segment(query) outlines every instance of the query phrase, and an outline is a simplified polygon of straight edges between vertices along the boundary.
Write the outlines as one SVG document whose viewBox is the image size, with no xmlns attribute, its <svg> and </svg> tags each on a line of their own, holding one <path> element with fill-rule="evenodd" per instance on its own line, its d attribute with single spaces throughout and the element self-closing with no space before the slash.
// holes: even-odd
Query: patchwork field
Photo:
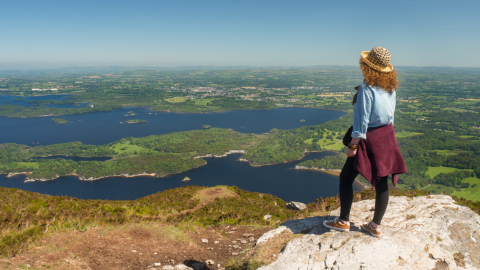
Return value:
<svg viewBox="0 0 480 270">
<path fill-rule="evenodd" d="M 185 97 L 172 97 L 174 98 L 163 99 L 166 101 L 170 103 L 181 103 L 186 101 L 188 99 Z"/>
<path fill-rule="evenodd" d="M 475 177 L 470 177 L 472 178 L 467 178 L 462 180 L 463 183 L 470 183 L 470 187 L 468 188 L 462 188 L 461 191 L 455 191 L 449 195 L 453 195 L 464 198 L 468 200 L 475 201 L 480 201 L 480 179 Z"/>
<path fill-rule="evenodd" d="M 195 102 L 196 105 L 205 106 L 207 106 L 210 102 L 214 100 L 215 99 L 196 99 Z"/>
<path fill-rule="evenodd" d="M 427 175 L 431 178 L 433 179 L 436 176 L 441 173 L 451 173 L 457 170 L 466 170 L 471 171 L 473 170 L 465 169 L 460 169 L 449 167 L 445 167 L 442 166 L 438 167 L 428 167 Z"/>
</svg>

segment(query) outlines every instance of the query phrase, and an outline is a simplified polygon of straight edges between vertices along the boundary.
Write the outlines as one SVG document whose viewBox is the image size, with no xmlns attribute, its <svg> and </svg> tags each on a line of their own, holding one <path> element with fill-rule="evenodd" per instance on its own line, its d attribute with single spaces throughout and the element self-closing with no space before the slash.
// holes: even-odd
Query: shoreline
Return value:
<svg viewBox="0 0 480 270">
<path fill-rule="evenodd" d="M 80 176 L 76 173 L 72 173 L 64 175 L 57 175 L 56 177 L 48 179 L 44 178 L 36 178 L 32 179 L 26 178 L 24 182 L 46 181 L 55 180 L 61 177 L 68 176 L 77 176 L 79 180 L 84 181 L 93 181 L 111 177 L 127 177 L 148 176 L 162 178 L 172 174 L 176 174 L 186 172 L 190 170 L 198 168 L 207 164 L 207 162 L 199 167 L 191 168 L 185 171 L 173 173 L 169 173 L 162 175 L 158 175 L 155 173 L 149 173 L 145 172 L 140 174 L 136 174 L 132 175 L 128 174 L 119 174 L 97 177 L 87 177 Z M 309 153 L 318 153 L 328 151 L 338 153 L 333 150 L 323 150 L 321 151 L 305 151 L 299 159 L 276 163 L 270 164 L 255 165 L 246 159 L 240 157 L 238 161 L 243 162 L 248 162 L 251 167 L 259 167 L 279 164 L 292 162 L 297 161 L 302 159 Z M 219 158 L 226 157 L 230 154 L 243 154 L 244 155 L 248 152 L 245 150 L 229 150 L 222 155 L 208 154 L 201 156 L 197 156 L 193 157 L 194 159 L 207 158 Z M 23 174 L 27 176 L 33 172 L 24 172 L 20 173 L 4 173 L 11 176 Z M 332 172 L 328 172 L 323 169 L 319 169 L 325 172 L 330 174 L 339 175 L 339 173 L 334 170 L 329 170 Z M 295 166 L 295 169 L 298 169 L 297 166 Z M 358 182 L 359 186 L 362 184 Z"/>
<path fill-rule="evenodd" d="M 257 165 L 250 163 L 252 162 L 248 160 L 243 158 L 240 158 L 239 161 L 244 162 L 249 162 L 250 164 L 250 166 L 255 167 L 267 166 L 280 164 L 292 162 L 300 160 L 304 158 L 307 154 L 308 153 L 312 153 L 329 152 L 333 152 L 337 154 L 341 154 L 335 150 L 322 150 L 320 151 L 304 151 L 301 157 L 297 159 L 288 161 L 280 162 L 276 163 L 266 164 Z"/>
<path fill-rule="evenodd" d="M 341 169 L 333 169 L 315 168 L 309 168 L 302 166 L 296 166 L 295 169 L 304 170 L 310 170 L 319 171 L 332 175 L 338 176 L 340 175 Z M 370 188 L 366 185 L 355 179 L 353 185 L 357 187 L 361 190 L 366 190 Z"/>
<path fill-rule="evenodd" d="M 275 108 L 265 109 L 244 109 L 246 110 L 238 109 L 228 109 L 217 111 L 212 111 L 190 112 L 179 112 L 164 110 L 155 110 L 151 108 L 154 106 L 127 106 L 120 108 L 116 109 L 138 108 L 148 108 L 150 111 L 155 112 L 179 113 L 186 114 L 192 114 L 215 113 L 224 113 L 232 111 L 241 111 L 256 110 L 254 111 L 261 110 L 272 110 L 284 108 L 301 108 L 318 109 L 336 111 L 343 112 L 347 114 L 350 112 L 342 110 L 328 108 L 318 107 L 293 106 L 284 107 L 282 106 L 276 106 Z M 87 113 L 96 113 L 94 112 L 84 112 L 80 113 L 75 113 L 55 115 L 55 114 L 46 115 L 30 116 L 22 116 L 14 117 L 5 115 L 4 117 L 11 118 L 26 118 L 45 117 L 52 116 L 73 115 Z M 99 112 L 109 112 L 107 111 L 96 111 Z M 59 95 L 66 95 L 64 94 L 56 94 Z M 109 111 L 116 110 L 113 109 Z M 344 116 L 338 117 L 340 118 Z M 87 103 L 89 102 L 84 102 Z"/>
</svg>

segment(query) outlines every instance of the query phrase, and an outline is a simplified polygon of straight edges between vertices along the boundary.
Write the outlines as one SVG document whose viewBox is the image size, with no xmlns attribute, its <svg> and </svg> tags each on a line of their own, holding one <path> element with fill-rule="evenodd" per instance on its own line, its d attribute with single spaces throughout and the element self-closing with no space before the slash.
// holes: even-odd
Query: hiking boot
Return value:
<svg viewBox="0 0 480 270">
<path fill-rule="evenodd" d="M 372 236 L 376 237 L 380 237 L 381 236 L 381 232 L 379 228 L 375 229 L 371 224 L 371 222 L 367 223 L 369 224 L 363 224 L 361 227 L 361 229 Z"/>
<path fill-rule="evenodd" d="M 323 221 L 323 224 L 326 228 L 339 231 L 345 232 L 350 230 L 350 226 L 348 222 L 342 222 L 339 218 L 335 218 L 337 219 L 326 221 L 328 220 Z"/>
</svg>

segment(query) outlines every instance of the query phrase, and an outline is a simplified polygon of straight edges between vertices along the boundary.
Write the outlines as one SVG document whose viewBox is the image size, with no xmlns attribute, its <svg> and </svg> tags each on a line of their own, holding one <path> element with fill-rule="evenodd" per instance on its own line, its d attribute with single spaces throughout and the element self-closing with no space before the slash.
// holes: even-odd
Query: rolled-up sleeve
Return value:
<svg viewBox="0 0 480 270">
<path fill-rule="evenodd" d="M 353 125 L 352 138 L 366 139 L 366 135 L 372 109 L 372 103 L 373 99 L 372 95 L 368 89 L 367 90 L 364 82 L 360 87 L 358 91 L 357 100 L 354 106 L 354 114 Z"/>
</svg>

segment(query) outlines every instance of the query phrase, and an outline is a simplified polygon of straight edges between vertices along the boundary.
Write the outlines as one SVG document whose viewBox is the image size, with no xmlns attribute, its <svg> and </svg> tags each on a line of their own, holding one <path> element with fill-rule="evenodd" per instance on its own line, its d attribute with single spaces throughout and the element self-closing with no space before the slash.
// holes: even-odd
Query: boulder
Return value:
<svg viewBox="0 0 480 270">
<path fill-rule="evenodd" d="M 287 209 L 288 208 L 294 210 L 303 210 L 307 208 L 306 204 L 299 202 L 295 202 L 293 201 L 286 204 Z"/>
<path fill-rule="evenodd" d="M 258 239 L 257 244 L 268 242 L 270 238 L 283 231 L 287 231 L 299 235 L 285 246 L 274 262 L 258 269 L 265 270 L 299 269 L 297 270 L 329 269 L 480 269 L 480 216 L 467 207 L 457 205 L 451 197 L 446 195 L 432 195 L 428 196 L 410 198 L 405 196 L 391 197 L 386 213 L 382 221 L 382 236 L 378 238 L 367 235 L 361 231 L 360 226 L 373 218 L 374 200 L 365 200 L 353 204 L 351 214 L 351 232 L 340 232 L 327 230 L 322 224 L 323 221 L 332 219 L 339 215 L 340 208 L 333 211 L 327 216 L 287 221 L 277 228 L 266 233 Z"/>
<path fill-rule="evenodd" d="M 196 270 L 201 270 L 203 269 L 208 265 L 204 262 L 196 262 L 198 263 L 193 263 L 192 266 L 193 269 Z"/>
</svg>

